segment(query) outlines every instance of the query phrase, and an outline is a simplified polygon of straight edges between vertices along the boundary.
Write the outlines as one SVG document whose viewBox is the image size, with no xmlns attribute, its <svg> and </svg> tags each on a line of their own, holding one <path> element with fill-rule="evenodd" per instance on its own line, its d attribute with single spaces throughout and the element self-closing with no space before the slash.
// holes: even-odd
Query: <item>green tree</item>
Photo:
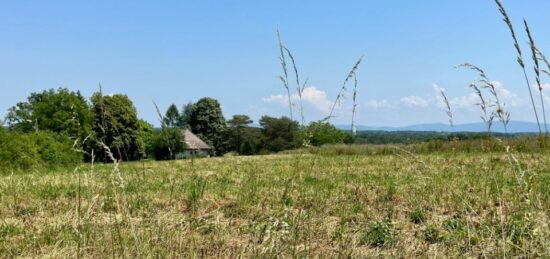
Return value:
<svg viewBox="0 0 550 259">
<path fill-rule="evenodd" d="M 262 128 L 262 133 L 264 137 L 264 148 L 272 152 L 277 152 L 290 149 L 296 148 L 300 146 L 300 140 L 298 132 L 299 126 L 298 122 L 292 120 L 287 117 L 275 118 L 267 116 L 263 116 L 259 121 Z"/>
<path fill-rule="evenodd" d="M 347 134 L 333 125 L 327 122 L 317 121 L 319 122 L 312 122 L 304 129 L 306 136 L 310 139 L 310 144 L 316 146 L 320 146 L 326 144 L 332 144 L 343 143 L 346 138 Z"/>
<path fill-rule="evenodd" d="M 141 134 L 144 145 L 145 154 L 150 155 L 151 155 L 153 151 L 154 137 L 155 132 L 154 131 L 154 126 L 146 121 L 142 119 L 139 120 Z"/>
<path fill-rule="evenodd" d="M 222 148 L 222 140 L 221 135 L 226 126 L 222 111 L 219 102 L 215 99 L 206 97 L 201 99 L 193 105 L 192 112 L 190 118 L 190 127 L 192 132 L 196 134 L 208 144 L 212 145 L 217 155 L 221 154 Z"/>
<path fill-rule="evenodd" d="M 153 139 L 152 153 L 156 160 L 171 160 L 176 159 L 176 155 L 184 150 L 185 148 L 184 138 L 181 129 L 177 128 L 165 128 L 160 131 L 156 132 Z"/>
<path fill-rule="evenodd" d="M 227 121 L 228 126 L 223 135 L 224 143 L 224 151 L 231 151 L 236 152 L 240 154 L 249 155 L 255 154 L 258 150 L 261 143 L 261 133 L 260 129 L 248 127 L 253 122 L 248 115 L 234 115 L 231 119 Z"/>
<path fill-rule="evenodd" d="M 169 128 L 173 128 L 178 127 L 180 116 L 179 112 L 176 106 L 177 105 L 171 104 L 167 110 L 163 119 L 165 125 Z"/>
<path fill-rule="evenodd" d="M 189 103 L 183 106 L 181 111 L 179 120 L 178 121 L 178 126 L 181 128 L 189 128 L 190 126 L 191 117 L 193 110 L 193 104 L 194 103 L 190 102 Z"/>
<path fill-rule="evenodd" d="M 9 126 L 12 130 L 26 132 L 45 130 L 65 134 L 72 138 L 77 138 L 84 139 L 91 131 L 93 117 L 87 102 L 79 92 L 72 92 L 65 88 L 60 88 L 56 90 L 52 89 L 38 93 L 31 93 L 26 102 L 21 102 L 10 108 L 6 117 Z"/>
<path fill-rule="evenodd" d="M 116 159 L 121 159 L 125 161 L 137 160 L 143 157 L 144 153 L 144 146 L 140 123 L 137 116 L 137 112 L 131 100 L 126 95 L 120 94 L 105 96 L 100 93 L 95 93 L 91 98 L 93 107 L 94 121 L 93 127 L 94 135 L 92 143 L 90 148 L 94 149 L 97 159 L 104 161 L 111 161 L 105 149 L 101 143 L 105 144 L 110 150 Z"/>
</svg>

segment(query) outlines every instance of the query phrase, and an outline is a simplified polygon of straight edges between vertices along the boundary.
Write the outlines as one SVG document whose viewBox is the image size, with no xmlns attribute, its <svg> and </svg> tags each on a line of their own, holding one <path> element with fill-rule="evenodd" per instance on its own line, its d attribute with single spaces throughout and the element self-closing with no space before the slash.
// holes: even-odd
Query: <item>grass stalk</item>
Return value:
<svg viewBox="0 0 550 259">
<path fill-rule="evenodd" d="M 355 118 L 357 110 L 357 104 L 358 84 L 358 78 L 356 73 L 355 72 L 353 76 L 354 82 L 354 88 L 352 100 L 353 100 L 352 112 L 351 123 L 351 127 L 352 143 L 354 142 L 357 132 L 356 123 Z"/>
<path fill-rule="evenodd" d="M 302 97 L 303 91 L 306 85 L 307 81 L 307 79 L 303 86 L 300 83 L 299 74 L 296 62 L 294 57 L 291 52 L 288 48 L 284 47 L 284 49 L 286 52 L 291 61 L 295 75 L 296 83 L 296 87 L 299 100 L 299 107 L 302 125 L 305 125 L 304 109 L 303 106 Z"/>
<path fill-rule="evenodd" d="M 480 102 L 476 104 L 480 107 L 480 108 L 482 112 L 481 118 L 486 125 L 488 134 L 491 134 L 491 130 L 493 123 L 494 117 L 494 113 L 489 113 L 488 110 L 489 105 L 490 105 L 483 96 L 483 95 L 479 88 L 475 83 L 472 83 L 468 86 L 471 87 L 480 100 Z"/>
<path fill-rule="evenodd" d="M 495 0 L 495 2 L 498 6 L 499 10 L 503 17 L 503 21 L 505 22 L 509 29 L 512 37 L 517 54 L 517 62 L 520 66 L 522 70 L 529 93 L 532 106 L 533 110 L 537 123 L 539 131 L 539 135 L 542 135 L 542 130 L 536 106 L 535 105 L 534 99 L 529 78 L 526 70 L 520 45 L 519 45 L 513 25 L 504 7 L 499 0 Z"/>
<path fill-rule="evenodd" d="M 524 24 L 526 32 L 528 36 L 530 48 L 532 53 L 532 57 L 534 66 L 535 77 L 538 90 L 539 90 L 540 99 L 541 103 L 543 119 L 545 131 L 545 136 L 549 135 L 548 134 L 547 120 L 546 119 L 545 104 L 543 95 L 543 91 L 540 77 L 541 71 L 541 70 L 539 62 L 539 58 L 537 57 L 537 53 L 538 53 L 536 45 L 531 33 L 530 29 L 526 20 L 524 18 Z"/>
<path fill-rule="evenodd" d="M 508 132 L 507 127 L 510 120 L 510 112 L 506 110 L 506 105 L 500 99 L 497 92 L 497 88 L 493 82 L 489 79 L 484 70 L 477 66 L 470 63 L 462 63 L 454 68 L 466 68 L 474 71 L 479 74 L 479 78 L 474 81 L 480 83 L 482 88 L 487 89 L 494 98 L 494 103 L 487 102 L 488 107 L 496 107 L 492 112 L 492 116 L 496 117 L 500 120 L 503 125 L 505 133 L 506 135 Z M 481 93 L 479 89 L 475 89 L 477 95 L 480 96 Z M 483 100 L 483 96 L 479 98 Z M 488 112 L 485 109 L 484 112 Z"/>
<path fill-rule="evenodd" d="M 442 99 L 445 105 L 446 112 L 450 126 L 454 131 L 453 115 L 450 103 L 447 97 L 443 88 L 437 87 L 437 88 Z"/>
<path fill-rule="evenodd" d="M 337 105 L 340 104 L 345 97 L 345 93 L 347 90 L 347 84 L 350 79 L 352 79 L 359 67 L 361 63 L 364 56 L 362 55 L 357 61 L 348 74 L 343 83 L 335 100 L 331 108 L 329 115 L 325 118 L 324 117 L 323 121 L 328 121 L 334 116 L 334 112 Z"/>
<path fill-rule="evenodd" d="M 292 107 L 291 94 L 289 84 L 288 75 L 288 71 L 285 54 L 285 47 L 283 43 L 282 38 L 280 34 L 279 28 L 277 26 L 277 32 L 278 42 L 280 53 L 280 58 L 279 56 L 281 66 L 283 71 L 283 75 L 278 77 L 282 82 L 284 87 L 287 92 L 288 104 L 289 105 L 290 119 L 293 120 L 293 111 Z"/>
</svg>

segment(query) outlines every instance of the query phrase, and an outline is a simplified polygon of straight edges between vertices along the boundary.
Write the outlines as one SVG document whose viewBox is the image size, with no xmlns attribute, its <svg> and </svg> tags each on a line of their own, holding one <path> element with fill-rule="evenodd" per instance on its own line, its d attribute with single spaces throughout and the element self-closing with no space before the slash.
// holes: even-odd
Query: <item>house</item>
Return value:
<svg viewBox="0 0 550 259">
<path fill-rule="evenodd" d="M 201 139 L 193 133 L 188 129 L 181 129 L 184 137 L 184 141 L 187 146 L 183 152 L 176 155 L 177 158 L 194 157 L 209 157 L 212 153 L 213 149 Z"/>
</svg>

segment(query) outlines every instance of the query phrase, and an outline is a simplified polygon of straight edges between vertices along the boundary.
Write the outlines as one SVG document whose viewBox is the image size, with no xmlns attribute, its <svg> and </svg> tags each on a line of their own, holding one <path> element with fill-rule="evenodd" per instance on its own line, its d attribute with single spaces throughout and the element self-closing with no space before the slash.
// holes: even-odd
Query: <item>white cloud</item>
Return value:
<svg viewBox="0 0 550 259">
<path fill-rule="evenodd" d="M 382 100 L 371 100 L 367 102 L 367 107 L 369 107 L 375 110 L 378 110 L 384 108 L 392 108 L 393 106 L 388 100 L 384 99 Z"/>
<path fill-rule="evenodd" d="M 278 95 L 272 95 L 268 97 L 261 99 L 265 102 L 272 103 L 276 103 L 282 105 L 288 105 L 287 97 L 284 96 L 280 94 Z"/>
<path fill-rule="evenodd" d="M 314 106 L 315 108 L 324 113 L 329 113 L 333 103 L 332 101 L 329 101 L 327 95 L 325 91 L 317 89 L 314 85 L 304 88 L 302 95 L 302 100 L 304 103 L 308 103 Z M 272 103 L 276 103 L 280 105 L 287 106 L 288 108 L 288 97 L 279 93 L 278 95 L 272 95 L 266 98 L 262 98 L 264 102 Z M 297 104 L 295 103 L 300 100 L 299 96 L 296 94 L 291 95 L 291 101 L 293 106 Z"/>
<path fill-rule="evenodd" d="M 413 96 L 408 96 L 400 98 L 400 102 L 405 105 L 409 107 L 427 107 L 429 106 L 429 102 L 425 99 L 419 96 L 411 95 Z"/>
<path fill-rule="evenodd" d="M 319 110 L 325 113 L 331 112 L 330 111 L 331 107 L 333 103 L 333 102 L 328 100 L 326 92 L 319 90 L 315 87 L 314 86 L 310 86 L 305 88 L 302 93 L 302 100 L 311 104 Z M 293 99 L 298 99 L 298 95 L 294 96 L 293 95 Z"/>
<path fill-rule="evenodd" d="M 492 82 L 499 97 L 501 102 L 503 102 L 506 106 L 511 107 L 520 107 L 524 105 L 524 100 L 518 96 L 518 95 L 505 88 L 502 82 L 496 81 Z"/>
<path fill-rule="evenodd" d="M 467 108 L 471 108 L 475 107 L 478 103 L 480 103 L 479 97 L 474 93 L 470 93 L 470 94 L 463 96 L 454 97 L 449 100 L 449 102 L 451 106 L 451 108 L 459 108 L 463 109 Z"/>
</svg>

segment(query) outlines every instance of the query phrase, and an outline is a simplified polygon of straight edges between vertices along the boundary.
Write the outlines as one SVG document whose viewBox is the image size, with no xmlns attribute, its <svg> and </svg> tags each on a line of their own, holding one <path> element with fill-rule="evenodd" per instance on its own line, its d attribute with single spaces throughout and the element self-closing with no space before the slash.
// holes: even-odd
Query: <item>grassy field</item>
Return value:
<svg viewBox="0 0 550 259">
<path fill-rule="evenodd" d="M 76 169 L 5 174 L 0 177 L 0 257 L 175 257 L 316 257 L 380 256 L 397 257 L 470 257 L 550 256 L 550 188 L 549 153 L 536 152 L 517 154 L 502 152 L 448 152 L 416 155 L 396 148 L 394 153 L 367 155 L 356 152 L 346 155 L 318 152 L 314 155 L 309 152 L 249 157 L 230 157 L 162 162 L 148 161 L 116 165 L 84 164 Z"/>
</svg>

